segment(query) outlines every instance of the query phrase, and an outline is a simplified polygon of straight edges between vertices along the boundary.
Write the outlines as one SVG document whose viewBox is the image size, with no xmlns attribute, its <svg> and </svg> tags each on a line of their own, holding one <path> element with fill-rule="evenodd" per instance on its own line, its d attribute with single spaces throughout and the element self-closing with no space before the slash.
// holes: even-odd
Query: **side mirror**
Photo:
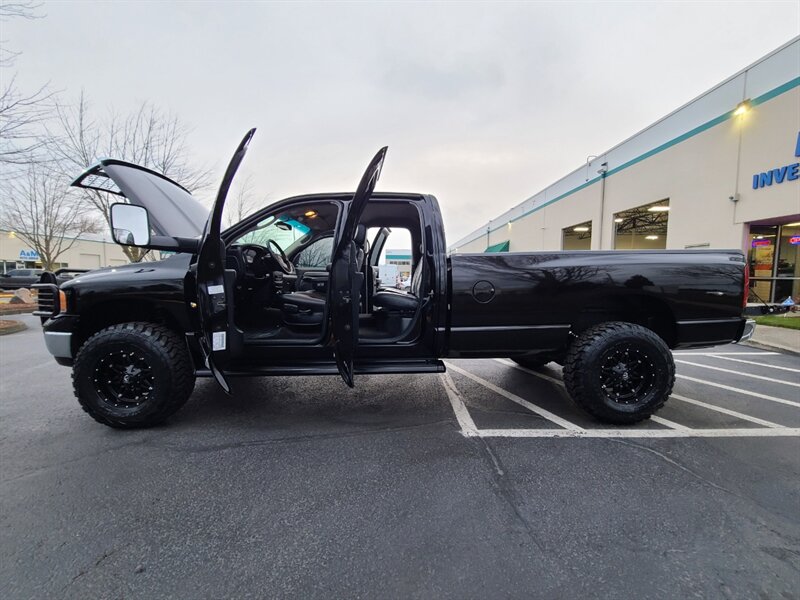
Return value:
<svg viewBox="0 0 800 600">
<path fill-rule="evenodd" d="M 122 203 L 116 203 L 111 206 L 110 216 L 111 216 L 112 235 L 115 242 L 122 245 L 145 246 L 150 243 L 150 228 L 148 211 L 143 207 L 135 205 Z"/>
</svg>

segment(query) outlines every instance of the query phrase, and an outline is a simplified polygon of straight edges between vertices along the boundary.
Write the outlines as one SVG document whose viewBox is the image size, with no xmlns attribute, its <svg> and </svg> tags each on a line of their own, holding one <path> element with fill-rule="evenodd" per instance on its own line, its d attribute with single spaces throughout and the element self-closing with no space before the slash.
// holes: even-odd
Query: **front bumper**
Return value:
<svg viewBox="0 0 800 600">
<path fill-rule="evenodd" d="M 72 334 L 67 332 L 49 331 L 44 331 L 45 344 L 50 354 L 57 358 L 72 359 Z"/>
<path fill-rule="evenodd" d="M 78 319 L 77 315 L 64 314 L 60 314 L 52 318 L 46 320 L 43 324 L 44 341 L 47 349 L 60 365 L 71 366 L 75 353 L 74 338 L 73 333 L 77 331 Z"/>
</svg>

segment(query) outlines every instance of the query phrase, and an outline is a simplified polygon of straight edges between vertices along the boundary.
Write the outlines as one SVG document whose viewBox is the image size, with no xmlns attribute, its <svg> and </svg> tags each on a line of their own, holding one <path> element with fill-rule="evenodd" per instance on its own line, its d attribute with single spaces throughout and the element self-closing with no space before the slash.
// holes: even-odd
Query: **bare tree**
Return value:
<svg viewBox="0 0 800 600">
<path fill-rule="evenodd" d="M 322 240 L 311 244 L 301 251 L 295 259 L 298 267 L 313 267 L 318 268 L 323 267 L 331 261 L 331 256 L 333 249 L 333 239 L 329 237 L 330 243 L 324 241 L 326 238 Z"/>
<path fill-rule="evenodd" d="M 47 167 L 40 164 L 32 164 L 27 167 L 26 176 L 8 180 L 4 183 L 0 203 L 0 227 L 13 232 L 37 251 L 45 269 L 53 270 L 58 258 L 75 244 L 78 238 L 82 235 L 96 230 L 96 222 L 83 210 L 75 194 L 70 193 L 66 183 Z"/>
<path fill-rule="evenodd" d="M 14 1 L 0 0 L 0 22 L 5 22 L 12 18 L 35 19 L 42 17 L 36 12 L 42 5 L 41 3 L 28 0 L 20 0 Z M 10 50 L 4 40 L 0 40 L 0 66 L 10 66 L 20 53 Z"/>
<path fill-rule="evenodd" d="M 5 81 L 0 87 L 0 164 L 9 165 L 24 165 L 35 160 L 36 151 L 43 147 L 43 142 L 36 137 L 35 125 L 41 122 L 47 113 L 46 102 L 52 95 L 44 85 L 34 92 L 28 93 L 20 91 L 16 85 L 16 76 L 5 73 L 13 64 L 19 53 L 9 49 L 4 40 L 0 40 L 0 66 L 3 70 L 0 80 Z M 12 18 L 36 19 L 41 17 L 35 13 L 42 4 L 26 1 L 10 2 L 3 0 L 0 3 L 0 24 Z"/>
<path fill-rule="evenodd" d="M 13 76 L 8 84 L 0 90 L 0 164 L 11 165 L 23 165 L 37 161 L 36 153 L 45 145 L 43 140 L 36 135 L 35 126 L 41 122 L 47 113 L 45 102 L 52 96 L 44 86 L 32 94 L 22 94 L 15 85 L 15 80 Z"/>
<path fill-rule="evenodd" d="M 189 129 L 177 116 L 163 111 L 145 101 L 129 114 L 122 115 L 113 111 L 101 119 L 95 116 L 85 96 L 82 92 L 75 106 L 56 105 L 55 129 L 48 128 L 50 152 L 70 177 L 74 177 L 104 156 L 129 161 L 165 174 L 191 191 L 206 188 L 210 179 L 210 170 L 193 166 L 188 159 L 187 140 Z M 110 206 L 121 199 L 101 191 L 81 189 L 80 193 L 84 203 L 98 212 L 110 228 Z M 123 251 L 132 262 L 140 262 L 148 251 L 133 247 L 123 246 Z"/>
<path fill-rule="evenodd" d="M 252 174 L 248 174 L 242 178 L 240 183 L 234 182 L 234 191 L 226 200 L 224 209 L 225 225 L 228 227 L 241 221 L 260 207 L 254 189 L 254 184 Z"/>
</svg>

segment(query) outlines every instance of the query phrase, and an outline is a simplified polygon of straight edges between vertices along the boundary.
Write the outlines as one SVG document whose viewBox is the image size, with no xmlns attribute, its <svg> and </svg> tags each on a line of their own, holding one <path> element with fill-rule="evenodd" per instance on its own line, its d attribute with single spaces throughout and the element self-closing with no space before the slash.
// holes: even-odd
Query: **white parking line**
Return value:
<svg viewBox="0 0 800 600">
<path fill-rule="evenodd" d="M 784 427 L 778 424 L 729 409 L 714 405 L 673 393 L 670 397 L 688 403 L 710 410 L 729 415 L 739 419 L 749 421 L 766 427 L 775 428 L 779 428 Z"/>
<path fill-rule="evenodd" d="M 478 429 L 471 417 L 461 394 L 448 374 L 442 374 L 442 381 L 462 430 L 463 436 L 472 437 L 542 438 L 714 438 L 737 437 L 800 437 L 800 428 L 784 426 L 742 413 L 675 394 L 670 395 L 675 399 L 751 422 L 763 426 L 755 428 L 713 428 L 693 429 L 653 415 L 650 419 L 670 428 L 666 429 L 584 429 L 558 416 L 451 363 L 447 362 L 447 367 L 557 424 L 565 429 Z M 690 377 L 677 375 L 681 378 L 779 402 L 799 406 L 794 402 Z M 493 359 L 502 364 L 514 367 L 562 386 L 563 382 L 553 377 L 536 372 L 504 359 Z"/>
<path fill-rule="evenodd" d="M 676 374 L 676 378 L 703 384 L 734 392 L 767 400 L 783 404 L 800 408 L 800 403 L 755 392 L 718 383 L 700 379 L 680 374 Z"/>
<path fill-rule="evenodd" d="M 651 415 L 650 420 L 675 430 L 682 430 L 686 431 L 691 430 L 691 428 L 655 415 Z"/>
<path fill-rule="evenodd" d="M 775 428 L 783 427 L 778 424 L 729 409 L 710 404 L 673 393 L 670 397 L 711 410 L 768 427 Z M 499 362 L 517 368 L 526 372 L 559 384 L 564 385 L 561 381 L 554 378 L 537 372 L 512 362 L 504 359 L 494 359 Z M 650 419 L 674 429 L 692 429 L 667 420 L 653 414 Z"/>
<path fill-rule="evenodd" d="M 480 384 L 494 392 L 507 398 L 533 412 L 570 431 L 584 431 L 582 428 L 562 418 L 557 415 L 497 386 L 482 378 L 456 366 L 449 362 L 446 362 L 447 368 L 452 370 L 465 376 Z"/>
<path fill-rule="evenodd" d="M 771 377 L 762 376 L 713 366 L 678 359 L 674 359 L 676 363 L 684 364 L 721 372 L 757 379 L 800 388 L 800 383 L 791 382 L 783 380 L 775 379 Z"/>
<path fill-rule="evenodd" d="M 508 360 L 504 359 L 493 359 L 502 364 L 507 365 L 527 373 L 546 380 L 563 388 L 565 386 L 562 380 L 543 374 Z M 673 429 L 680 430 L 689 430 L 690 428 L 683 425 L 654 415 L 650 417 L 652 421 Z"/>
<path fill-rule="evenodd" d="M 441 373 L 440 377 L 453 409 L 458 422 L 461 428 L 461 433 L 468 437 L 476 436 L 478 432 L 477 428 L 464 402 L 463 397 L 457 389 L 452 379 L 448 373 Z"/>
<path fill-rule="evenodd" d="M 733 358 L 729 356 L 725 356 L 716 354 L 708 354 L 707 356 L 723 360 L 734 361 L 740 363 L 755 365 L 757 366 L 775 369 L 796 373 L 800 373 L 800 369 L 796 369 L 787 367 L 762 363 L 748 360 Z"/>
<path fill-rule="evenodd" d="M 800 428 L 782 428 L 712 429 L 696 429 L 686 430 L 664 429 L 627 429 L 623 430 L 595 429 L 576 431 L 549 429 L 486 429 L 477 431 L 480 437 L 535 438 L 712 438 L 735 437 L 800 437 Z"/>
</svg>

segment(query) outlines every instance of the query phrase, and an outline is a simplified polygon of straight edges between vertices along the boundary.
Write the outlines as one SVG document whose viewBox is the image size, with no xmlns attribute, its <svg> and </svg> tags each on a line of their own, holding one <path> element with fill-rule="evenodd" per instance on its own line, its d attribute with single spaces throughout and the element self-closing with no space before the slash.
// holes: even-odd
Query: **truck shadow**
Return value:
<svg viewBox="0 0 800 600">
<path fill-rule="evenodd" d="M 194 392 L 186 405 L 169 420 L 169 427 L 190 427 L 215 423 L 228 427 L 245 428 L 279 427 L 305 423 L 326 423 L 383 427 L 395 425 L 399 427 L 452 418 L 452 410 L 437 375 L 405 375 L 401 376 L 359 376 L 354 389 L 346 387 L 340 379 L 334 376 L 241 378 L 232 380 L 232 395 L 227 395 L 211 379 L 198 379 Z"/>
</svg>

